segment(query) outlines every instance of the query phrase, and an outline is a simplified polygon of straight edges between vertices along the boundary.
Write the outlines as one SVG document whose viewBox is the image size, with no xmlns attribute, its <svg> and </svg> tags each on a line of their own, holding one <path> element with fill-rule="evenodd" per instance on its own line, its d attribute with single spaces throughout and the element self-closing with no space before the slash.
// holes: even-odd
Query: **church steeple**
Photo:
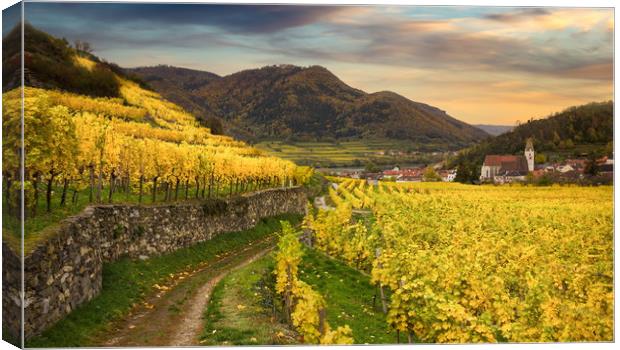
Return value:
<svg viewBox="0 0 620 350">
<path fill-rule="evenodd" d="M 526 141 L 525 151 L 524 154 L 527 161 L 528 167 L 528 171 L 531 171 L 530 172 L 534 170 L 534 162 L 535 154 L 533 146 L 532 138 L 528 138 Z"/>
</svg>

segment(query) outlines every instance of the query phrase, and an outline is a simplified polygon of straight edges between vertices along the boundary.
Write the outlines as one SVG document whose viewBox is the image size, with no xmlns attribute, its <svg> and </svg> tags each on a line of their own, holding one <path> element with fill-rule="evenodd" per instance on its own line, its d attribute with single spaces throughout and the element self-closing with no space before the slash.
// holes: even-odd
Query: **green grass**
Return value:
<svg viewBox="0 0 620 350">
<path fill-rule="evenodd" d="M 296 342 L 295 335 L 286 326 L 275 319 L 270 308 L 266 306 L 263 297 L 267 286 L 261 283 L 266 275 L 270 275 L 273 268 L 273 257 L 266 256 L 245 267 L 226 276 L 215 288 L 204 316 L 205 320 L 205 327 L 201 337 L 200 345 L 257 345 L 292 344 Z"/>
<path fill-rule="evenodd" d="M 89 340 L 99 332 L 104 331 L 111 322 L 125 316 L 134 304 L 143 299 L 152 289 L 153 284 L 165 281 L 170 274 L 190 269 L 202 262 L 215 260 L 219 254 L 239 249 L 251 242 L 269 236 L 280 229 L 280 220 L 288 220 L 294 224 L 300 222 L 300 215 L 283 215 L 263 220 L 252 229 L 240 232 L 221 234 L 209 241 L 199 243 L 191 247 L 180 249 L 172 253 L 155 257 L 144 261 L 140 260 L 131 260 L 126 258 L 104 265 L 103 272 L 103 287 L 101 293 L 91 301 L 82 305 L 42 334 L 25 342 L 27 347 L 69 347 L 90 345 Z"/>
<path fill-rule="evenodd" d="M 223 345 L 274 344 L 287 341 L 287 337 L 293 342 L 294 337 L 283 332 L 287 336 L 279 338 L 272 336 L 283 326 L 268 317 L 281 314 L 280 303 L 274 296 L 274 278 L 272 274 L 275 262 L 272 254 L 268 255 L 240 270 L 229 275 L 216 286 L 205 315 L 206 322 L 201 344 L 206 345 Z M 379 297 L 374 306 L 375 287 L 371 285 L 369 276 L 349 267 L 342 263 L 312 249 L 305 249 L 302 263 L 300 267 L 300 278 L 309 284 L 324 297 L 327 305 L 327 320 L 332 328 L 348 325 L 352 328 L 355 344 L 383 344 L 396 343 L 396 334 L 389 329 L 385 316 L 382 312 Z M 236 305 L 243 305 L 241 311 Z"/>
<path fill-rule="evenodd" d="M 332 328 L 345 325 L 349 325 L 353 331 L 353 335 L 356 344 L 381 344 L 396 343 L 396 333 L 389 328 L 385 317 L 381 310 L 380 296 L 376 295 L 376 302 L 373 306 L 376 289 L 370 282 L 370 277 L 340 262 L 312 249 L 305 249 L 302 263 L 300 267 L 300 278 L 310 285 L 324 297 L 327 305 L 327 320 Z"/>
</svg>

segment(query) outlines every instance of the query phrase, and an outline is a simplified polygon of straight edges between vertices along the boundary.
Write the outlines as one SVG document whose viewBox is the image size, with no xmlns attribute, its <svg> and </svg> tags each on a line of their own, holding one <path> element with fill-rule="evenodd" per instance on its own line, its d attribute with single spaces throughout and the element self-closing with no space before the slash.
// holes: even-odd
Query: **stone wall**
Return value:
<svg viewBox="0 0 620 350">
<path fill-rule="evenodd" d="M 53 237 L 46 240 L 25 256 L 25 315 L 24 330 L 27 338 L 38 334 L 69 313 L 79 305 L 93 298 L 100 292 L 102 284 L 102 263 L 113 261 L 122 256 L 141 258 L 173 251 L 211 238 L 220 233 L 240 231 L 254 227 L 260 219 L 286 213 L 304 213 L 307 196 L 302 188 L 266 190 L 229 199 L 156 205 L 100 205 L 88 207 L 79 215 L 64 220 Z M 14 300 L 3 298 L 3 306 L 19 310 Z M 20 329 L 15 325 L 11 325 L 11 332 Z"/>
<path fill-rule="evenodd" d="M 14 251 L 3 239 L 2 250 L 2 324 L 4 330 L 9 332 L 12 339 L 20 339 L 21 329 L 21 313 L 20 302 L 21 280 L 21 254 Z M 3 334 L 3 339 L 8 339 Z"/>
</svg>

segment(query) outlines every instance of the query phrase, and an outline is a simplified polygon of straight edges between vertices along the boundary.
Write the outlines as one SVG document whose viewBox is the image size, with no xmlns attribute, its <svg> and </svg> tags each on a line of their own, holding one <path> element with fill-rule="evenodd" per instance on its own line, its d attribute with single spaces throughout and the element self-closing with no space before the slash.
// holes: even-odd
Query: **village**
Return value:
<svg viewBox="0 0 620 350">
<path fill-rule="evenodd" d="M 605 184 L 613 182 L 613 169 L 614 163 L 613 156 L 606 156 L 593 160 L 588 159 L 587 154 L 577 158 L 571 158 L 555 162 L 535 163 L 535 152 L 531 140 L 527 140 L 523 155 L 486 155 L 480 171 L 479 183 L 507 184 L 512 183 L 537 183 L 541 184 L 562 183 L 574 183 Z M 402 167 L 396 166 L 390 169 L 379 171 L 367 171 L 363 169 L 353 169 L 333 170 L 329 171 L 329 175 L 359 179 L 365 179 L 371 182 L 382 181 L 405 182 L 453 182 L 457 177 L 457 169 L 442 169 L 442 163 L 428 166 L 424 165 L 413 167 Z"/>
</svg>

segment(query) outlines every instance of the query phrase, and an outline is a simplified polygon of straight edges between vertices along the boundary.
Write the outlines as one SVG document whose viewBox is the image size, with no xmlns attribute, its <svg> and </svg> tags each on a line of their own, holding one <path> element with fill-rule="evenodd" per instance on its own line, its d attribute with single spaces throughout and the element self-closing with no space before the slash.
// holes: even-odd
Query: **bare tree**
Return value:
<svg viewBox="0 0 620 350">
<path fill-rule="evenodd" d="M 92 53 L 93 52 L 93 48 L 90 43 L 86 42 L 87 41 L 82 41 L 78 39 L 74 42 L 74 46 L 76 50 L 88 53 Z"/>
</svg>

